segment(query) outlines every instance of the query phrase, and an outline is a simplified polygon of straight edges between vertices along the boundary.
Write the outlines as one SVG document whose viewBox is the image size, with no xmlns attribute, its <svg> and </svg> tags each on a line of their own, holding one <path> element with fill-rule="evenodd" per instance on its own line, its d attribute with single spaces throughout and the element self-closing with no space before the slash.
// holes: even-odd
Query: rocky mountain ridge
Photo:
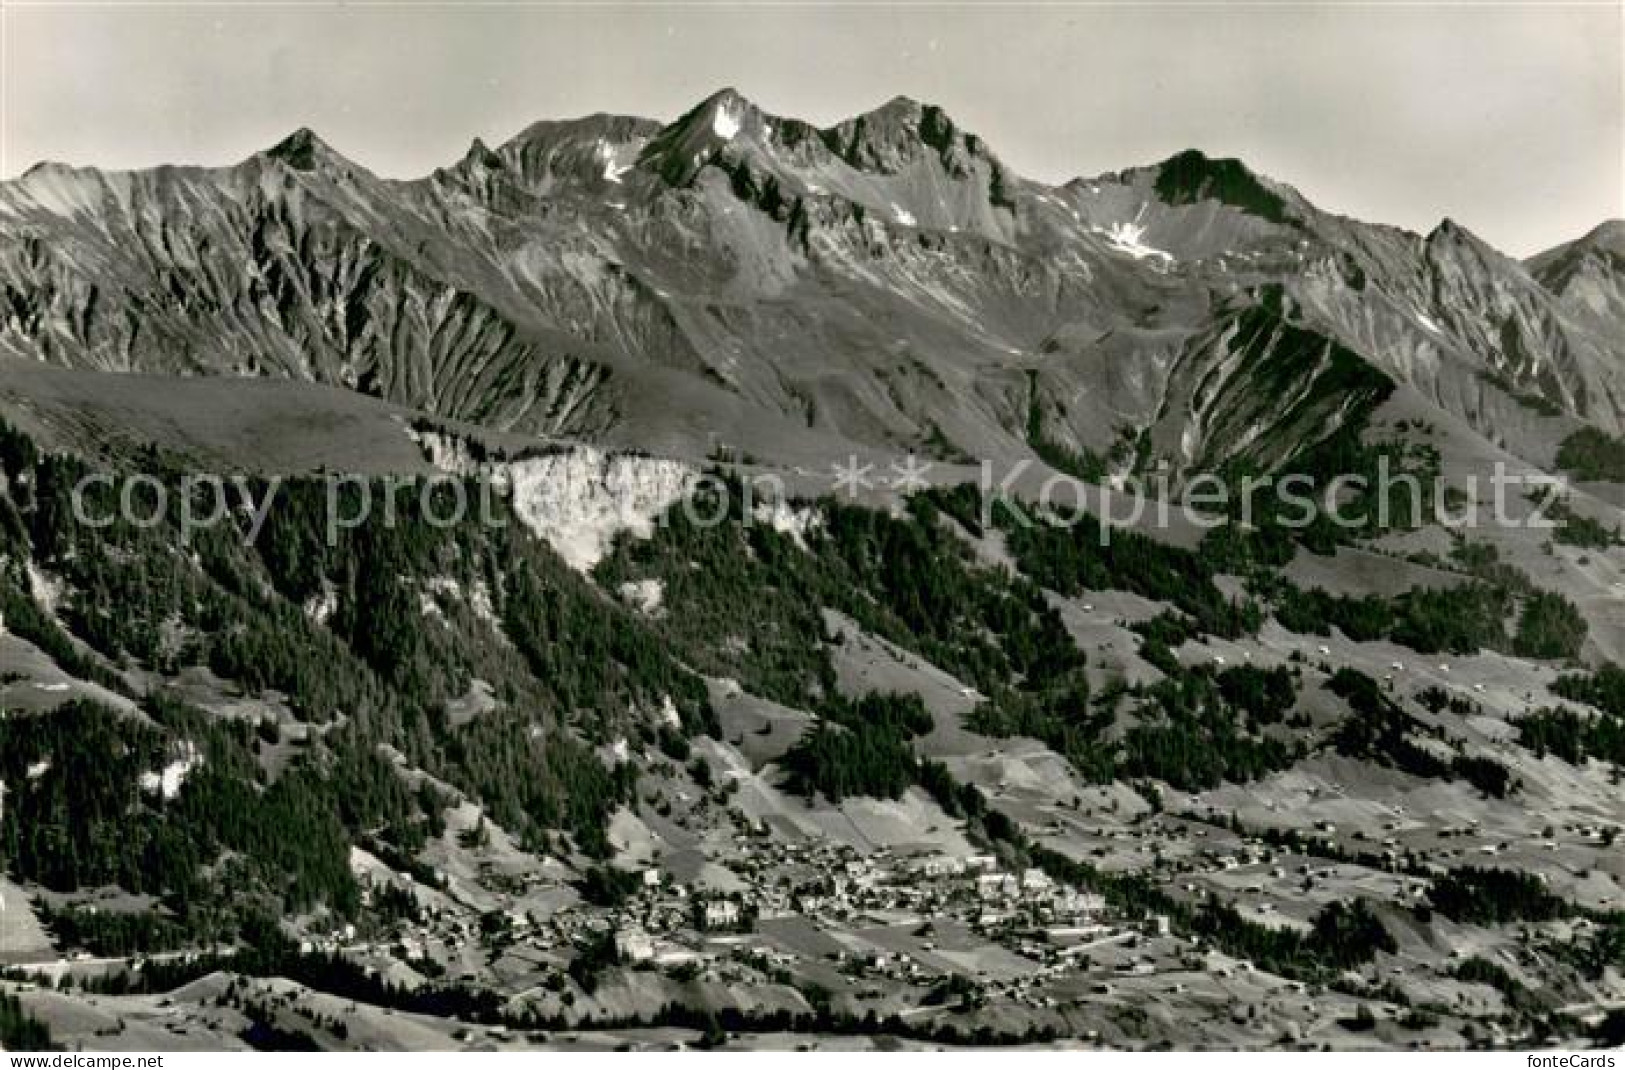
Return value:
<svg viewBox="0 0 1625 1070">
<path fill-rule="evenodd" d="M 1269 308 L 1527 457 L 1540 452 L 1539 435 L 1515 430 L 1545 412 L 1614 432 L 1625 426 L 1625 345 L 1613 327 L 1620 290 L 1617 225 L 1520 265 L 1448 220 L 1426 236 L 1337 217 L 1238 162 L 1187 151 L 1158 164 L 1052 187 L 1021 178 L 940 109 L 904 98 L 825 129 L 769 114 L 733 91 L 720 91 L 670 124 L 608 114 L 533 125 L 494 149 L 476 141 L 462 160 L 416 181 L 381 180 L 304 130 L 235 166 L 114 173 L 44 164 L 0 188 L 0 353 L 64 366 L 168 374 L 271 375 L 341 386 L 435 414 L 504 430 L 564 435 L 695 456 L 723 443 L 780 462 L 850 444 L 960 456 L 1010 456 L 1028 451 L 1033 411 L 1054 443 L 1103 455 L 1121 440 L 1150 435 L 1142 454 L 1182 470 L 1246 451 L 1261 429 L 1203 443 L 1194 428 L 1227 424 L 1206 411 L 1169 409 L 1227 364 L 1212 342 L 1240 311 Z M 1236 381 L 1222 394 L 1268 398 L 1267 383 Z M 1282 455 L 1310 445 L 1300 424 Z"/>
</svg>

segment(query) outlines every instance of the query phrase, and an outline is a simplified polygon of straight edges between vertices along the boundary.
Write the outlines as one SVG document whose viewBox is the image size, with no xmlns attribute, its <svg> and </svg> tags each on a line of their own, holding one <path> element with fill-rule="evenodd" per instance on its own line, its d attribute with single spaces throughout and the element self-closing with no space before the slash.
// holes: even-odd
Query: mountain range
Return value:
<svg viewBox="0 0 1625 1070">
<path fill-rule="evenodd" d="M 1025 452 L 1035 418 L 1055 445 L 1105 455 L 1124 440 L 1179 471 L 1284 447 L 1263 430 L 1283 391 L 1292 398 L 1293 449 L 1309 446 L 1345 405 L 1326 377 L 1342 351 L 1520 456 L 1544 463 L 1546 409 L 1613 433 L 1625 425 L 1619 221 L 1521 263 L 1447 219 L 1426 236 L 1335 216 L 1240 162 L 1189 151 L 1152 165 L 1053 186 L 1023 179 L 939 108 L 902 98 L 826 129 L 766 113 L 733 91 L 718 92 L 670 124 L 609 114 L 532 125 L 496 149 L 476 141 L 463 158 L 417 181 L 381 180 L 304 129 L 235 166 L 113 173 L 43 164 L 0 188 L 0 353 L 55 366 L 168 375 L 271 376 L 331 385 L 494 429 L 701 455 L 719 444 L 772 461 L 825 456 L 842 445 L 996 458 Z M 1250 360 L 1238 360 L 1237 337 L 1257 335 Z"/>
</svg>

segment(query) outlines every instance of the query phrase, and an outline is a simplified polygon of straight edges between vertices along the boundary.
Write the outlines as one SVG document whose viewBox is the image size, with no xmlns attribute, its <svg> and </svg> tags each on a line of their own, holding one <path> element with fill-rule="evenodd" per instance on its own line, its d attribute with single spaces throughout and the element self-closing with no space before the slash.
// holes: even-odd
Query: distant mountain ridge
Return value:
<svg viewBox="0 0 1625 1070">
<path fill-rule="evenodd" d="M 1187 151 L 1156 164 L 1051 187 L 1022 178 L 939 108 L 902 97 L 828 128 L 772 115 L 725 89 L 669 123 L 610 114 L 536 123 L 494 149 L 476 140 L 463 158 L 417 181 L 381 180 L 303 129 L 233 167 L 110 172 L 43 164 L 0 189 L 0 355 L 66 366 L 174 374 L 268 375 L 320 382 L 502 430 L 565 435 L 686 454 L 723 443 L 784 462 L 847 445 L 980 457 L 1024 454 L 1034 411 L 1055 443 L 1103 455 L 1128 438 L 1143 441 L 1141 456 L 1182 470 L 1258 450 L 1283 458 L 1335 429 L 1294 422 L 1291 442 L 1191 407 L 1210 397 L 1267 399 L 1268 383 L 1215 382 L 1233 375 L 1222 325 L 1280 292 L 1282 315 L 1513 450 L 1541 451 L 1531 420 L 1558 417 L 1616 432 L 1625 427 L 1625 300 L 1618 223 L 1520 264 L 1448 220 L 1426 236 L 1331 215 L 1240 162 Z"/>
</svg>

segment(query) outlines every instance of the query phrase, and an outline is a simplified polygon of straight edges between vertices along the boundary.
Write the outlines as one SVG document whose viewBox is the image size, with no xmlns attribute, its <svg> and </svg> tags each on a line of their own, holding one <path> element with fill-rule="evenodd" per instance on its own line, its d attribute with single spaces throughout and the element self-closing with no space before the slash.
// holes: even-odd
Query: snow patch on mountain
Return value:
<svg viewBox="0 0 1625 1070">
<path fill-rule="evenodd" d="M 1139 260 L 1150 260 L 1164 264 L 1171 264 L 1176 258 L 1167 251 L 1156 247 L 1146 242 L 1145 237 L 1148 228 L 1143 221 L 1148 205 L 1142 203 L 1131 220 L 1124 222 L 1112 222 L 1104 226 L 1096 224 L 1089 226 L 1090 232 L 1104 237 L 1111 248 Z"/>
<path fill-rule="evenodd" d="M 1175 258 L 1166 251 L 1146 244 L 1143 240 L 1146 228 L 1138 223 L 1122 223 L 1113 225 L 1104 231 L 1110 245 L 1116 250 L 1127 254 L 1138 260 L 1152 258 L 1171 263 Z"/>
<path fill-rule="evenodd" d="M 618 184 L 622 183 L 622 176 L 631 169 L 631 164 L 619 164 L 615 148 L 605 141 L 600 140 L 598 144 L 598 155 L 603 164 L 602 177 L 607 181 Z"/>
<path fill-rule="evenodd" d="M 715 135 L 725 140 L 730 140 L 739 133 L 743 124 L 743 116 L 728 105 L 723 105 L 716 110 L 713 116 L 712 129 Z"/>
</svg>

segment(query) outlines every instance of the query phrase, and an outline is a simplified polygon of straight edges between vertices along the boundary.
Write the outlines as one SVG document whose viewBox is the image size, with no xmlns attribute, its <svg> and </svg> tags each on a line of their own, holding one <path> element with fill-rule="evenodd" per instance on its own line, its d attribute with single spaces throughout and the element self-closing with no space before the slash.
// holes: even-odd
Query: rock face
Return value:
<svg viewBox="0 0 1625 1070">
<path fill-rule="evenodd" d="M 609 456 L 587 446 L 543 457 L 504 464 L 502 475 L 512 487 L 514 508 L 519 519 L 545 540 L 573 567 L 586 572 L 608 553 L 615 537 L 623 531 L 638 537 L 648 537 L 657 518 L 691 491 L 697 473 L 680 462 L 622 455 Z"/>
<path fill-rule="evenodd" d="M 480 479 L 511 500 L 516 517 L 534 534 L 548 543 L 574 570 L 589 572 L 610 550 L 616 537 L 625 532 L 642 539 L 649 536 L 658 517 L 693 490 L 699 472 L 683 462 L 625 454 L 612 455 L 588 445 L 570 446 L 515 460 L 475 460 L 461 442 L 433 432 L 413 435 L 435 466 L 446 472 Z M 472 493 L 462 499 L 470 511 L 483 507 Z"/>
<path fill-rule="evenodd" d="M 0 188 L 0 354 L 21 359 L 105 370 L 290 377 L 341 386 L 440 415 L 495 427 L 700 455 L 721 442 L 766 458 L 788 459 L 798 443 L 837 441 L 958 456 L 1024 453 L 1036 412 L 1051 443 L 1102 451 L 1131 436 L 1175 468 L 1262 449 L 1284 375 L 1298 398 L 1324 399 L 1345 360 L 1364 364 L 1487 434 L 1519 403 L 1568 414 L 1613 432 L 1625 427 L 1625 242 L 1619 222 L 1520 264 L 1447 220 L 1426 237 L 1333 216 L 1241 163 L 1186 151 L 1162 163 L 1053 187 L 1022 179 L 939 108 L 902 98 L 826 129 L 770 114 L 724 90 L 670 124 L 613 115 L 535 124 L 496 149 L 476 142 L 461 160 L 418 181 L 385 181 L 302 130 L 236 166 L 111 173 L 44 164 Z M 1288 406 L 1289 453 L 1332 431 L 1343 406 Z"/>
</svg>

